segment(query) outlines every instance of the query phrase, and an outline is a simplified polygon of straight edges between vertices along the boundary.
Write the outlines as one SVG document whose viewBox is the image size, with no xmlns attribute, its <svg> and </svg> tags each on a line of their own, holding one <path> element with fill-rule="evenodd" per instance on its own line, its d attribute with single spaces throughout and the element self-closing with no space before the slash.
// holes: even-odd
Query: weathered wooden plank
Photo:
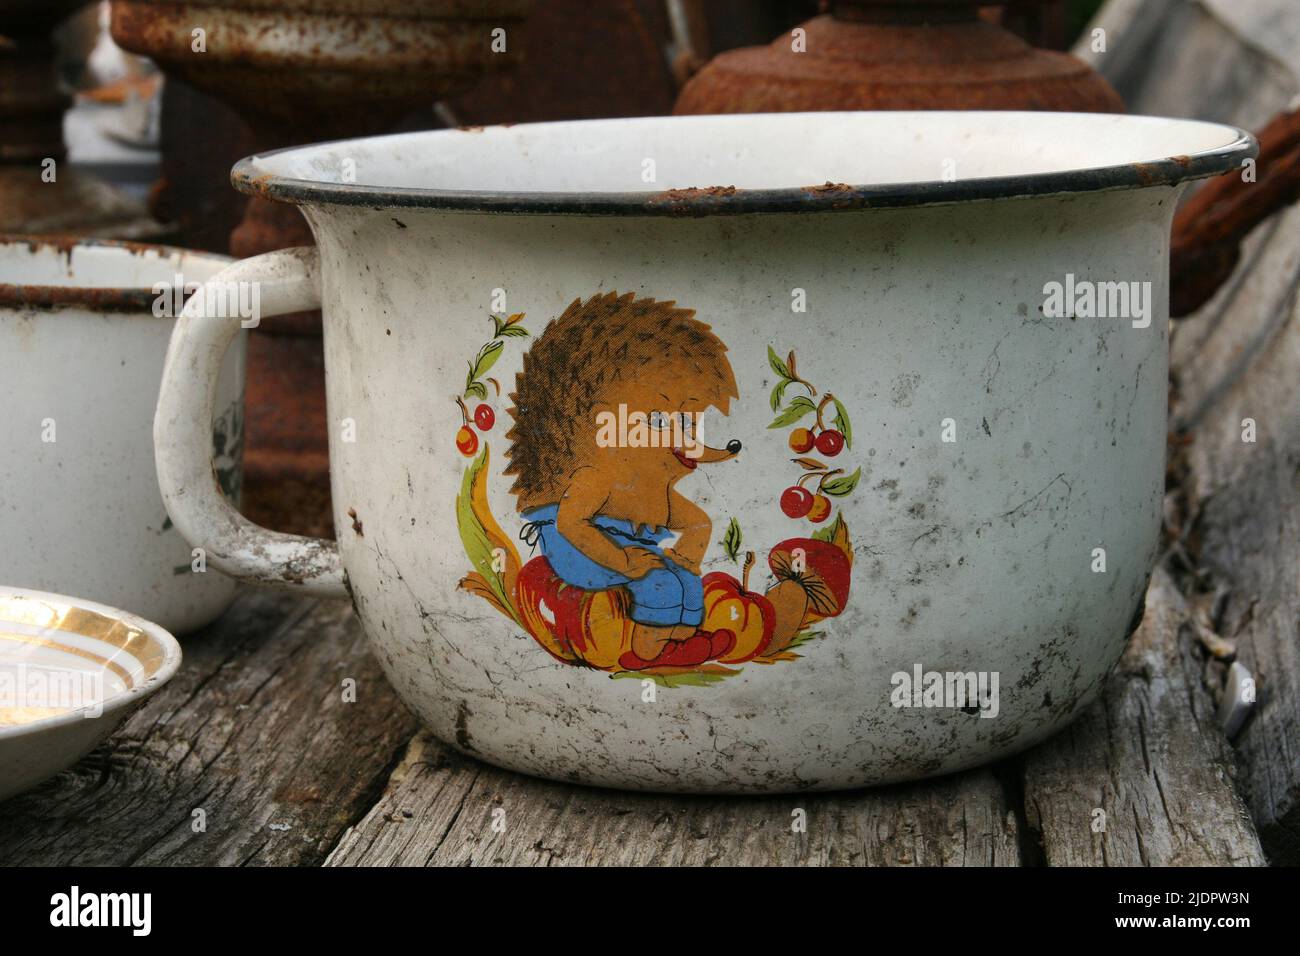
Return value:
<svg viewBox="0 0 1300 956">
<path fill-rule="evenodd" d="M 525 778 L 463 757 L 425 734 L 415 738 L 380 800 L 365 818 L 345 834 L 326 865 L 652 865 L 656 866 L 735 865 L 1018 865 L 1016 817 L 996 776 L 984 769 L 922 783 L 846 794 L 810 794 L 771 798 L 677 797 L 590 789 Z"/>
<path fill-rule="evenodd" d="M 0 863 L 38 865 L 206 864 L 314 864 L 321 861 L 343 830 L 361 815 L 414 730 L 414 720 L 397 700 L 364 645 L 356 619 L 345 603 L 307 601 L 282 594 L 250 591 L 214 626 L 184 640 L 185 661 L 180 673 L 92 755 L 42 788 L 0 805 Z M 346 677 L 356 679 L 356 703 L 343 703 L 340 685 Z M 194 810 L 205 811 L 206 832 L 193 832 Z"/>
<path fill-rule="evenodd" d="M 1277 43 L 1294 46 L 1300 34 L 1300 19 L 1289 9 L 1292 0 L 1257 0 L 1250 4 L 1226 0 L 1110 0 L 1082 33 L 1074 52 L 1099 70 L 1121 92 L 1130 113 L 1209 119 L 1257 128 L 1285 107 L 1296 91 L 1297 76 L 1293 64 L 1280 59 L 1271 52 Z M 1106 30 L 1106 49 L 1102 53 L 1093 49 L 1093 29 Z M 1237 19 L 1226 23 L 1224 11 L 1236 9 Z"/>
<path fill-rule="evenodd" d="M 1245 251 L 1246 263 L 1230 288 L 1178 333 L 1175 343 L 1180 370 L 1176 415 L 1193 440 L 1187 451 L 1187 549 L 1199 572 L 1199 588 L 1217 596 L 1211 625 L 1237 648 L 1238 658 L 1254 676 L 1257 698 L 1256 710 L 1235 741 L 1246 795 L 1268 853 L 1275 862 L 1300 863 L 1300 318 L 1296 295 L 1300 282 L 1300 209 L 1279 216 Z M 1223 667 L 1209 671 L 1213 681 L 1223 681 Z M 1253 423 L 1256 441 L 1247 441 L 1249 423 Z"/>
<path fill-rule="evenodd" d="M 1214 703 L 1201 685 L 1202 662 L 1195 636 L 1184 625 L 1191 611 L 1166 571 L 1157 570 L 1148 593 L 1145 617 L 1097 703 L 1065 731 L 1024 756 L 1024 797 L 1027 823 L 1039 841 L 1047 865 L 1165 866 L 1170 865 L 1262 865 L 1265 861 L 1258 837 L 1232 780 L 1232 753 L 1215 720 Z"/>
<path fill-rule="evenodd" d="M 1300 863 L 1300 548 L 1300 324 L 1296 314 L 1296 292 L 1300 279 L 1300 213 L 1292 208 L 1262 225 L 1245 245 L 1236 275 L 1212 302 L 1176 327 L 1172 340 L 1172 366 L 1176 385 L 1172 421 L 1190 440 L 1181 472 L 1180 547 L 1195 572 L 1189 584 L 1220 635 L 1233 643 L 1257 683 L 1257 711 L 1234 741 L 1244 792 L 1266 850 L 1273 862 Z M 1096 65 L 1122 87 L 1133 111 L 1218 119 L 1254 128 L 1293 103 L 1300 90 L 1300 8 L 1288 0 L 1260 0 L 1246 5 L 1229 0 L 1125 0 L 1109 4 L 1096 19 L 1105 22 L 1111 10 L 1162 11 L 1159 44 L 1143 59 L 1095 56 Z M 1208 687 L 1218 694 L 1227 668 L 1215 663 L 1204 670 Z M 1257 442 L 1242 442 L 1243 419 L 1256 422 Z"/>
</svg>

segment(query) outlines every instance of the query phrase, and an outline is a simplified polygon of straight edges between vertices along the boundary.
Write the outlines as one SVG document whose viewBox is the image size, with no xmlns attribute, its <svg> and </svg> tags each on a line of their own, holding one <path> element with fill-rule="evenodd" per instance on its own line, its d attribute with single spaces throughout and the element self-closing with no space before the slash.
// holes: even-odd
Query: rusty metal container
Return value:
<svg viewBox="0 0 1300 956">
<path fill-rule="evenodd" d="M 828 12 L 775 39 L 769 46 L 737 49 L 718 55 L 687 83 L 674 106 L 677 114 L 784 112 L 831 110 L 977 109 L 1124 112 L 1123 101 L 1107 81 L 1081 61 L 1065 53 L 1038 49 L 980 15 L 982 4 L 952 0 L 830 0 Z"/>
</svg>

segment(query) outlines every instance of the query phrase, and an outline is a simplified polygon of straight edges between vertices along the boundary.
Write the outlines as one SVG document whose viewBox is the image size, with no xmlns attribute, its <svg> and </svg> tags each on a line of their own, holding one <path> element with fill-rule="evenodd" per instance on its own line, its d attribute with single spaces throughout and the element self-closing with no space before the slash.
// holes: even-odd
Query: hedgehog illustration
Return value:
<svg viewBox="0 0 1300 956">
<path fill-rule="evenodd" d="M 539 547 L 554 573 L 566 584 L 587 591 L 625 587 L 629 600 L 632 651 L 642 660 L 664 663 L 721 654 L 725 648 L 695 648 L 692 643 L 711 642 L 713 636 L 699 632 L 704 605 L 700 566 L 711 538 L 712 522 L 704 510 L 677 491 L 675 485 L 699 466 L 736 458 L 742 442 L 732 439 L 722 448 L 709 447 L 696 437 L 700 416 L 712 406 L 725 415 L 738 390 L 723 342 L 694 313 L 671 302 L 610 293 L 574 301 L 540 336 L 525 355 L 511 400 L 507 475 L 513 476 L 517 509 L 528 523 L 521 538 Z M 614 421 L 631 422 L 619 442 L 607 426 Z"/>
</svg>

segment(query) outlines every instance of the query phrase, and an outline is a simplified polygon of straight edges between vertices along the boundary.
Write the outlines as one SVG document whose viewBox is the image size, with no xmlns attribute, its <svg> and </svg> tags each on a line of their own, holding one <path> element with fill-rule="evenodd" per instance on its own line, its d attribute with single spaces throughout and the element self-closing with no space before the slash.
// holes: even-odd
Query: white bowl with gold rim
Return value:
<svg viewBox="0 0 1300 956">
<path fill-rule="evenodd" d="M 121 724 L 131 711 L 171 678 L 181 662 L 181 647 L 168 631 L 137 616 L 96 603 L 49 593 L 0 587 L 0 801 L 27 790 L 77 762 Z"/>
</svg>

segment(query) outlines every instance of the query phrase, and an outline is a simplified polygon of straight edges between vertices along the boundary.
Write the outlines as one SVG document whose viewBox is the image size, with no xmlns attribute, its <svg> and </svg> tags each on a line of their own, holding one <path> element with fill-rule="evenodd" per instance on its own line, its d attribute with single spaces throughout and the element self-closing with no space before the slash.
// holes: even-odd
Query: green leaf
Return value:
<svg viewBox="0 0 1300 956">
<path fill-rule="evenodd" d="M 487 391 L 485 386 L 477 380 L 492 368 L 501 355 L 504 348 L 504 342 L 500 340 L 493 340 L 482 347 L 472 363 L 468 363 L 469 367 L 464 394 L 465 398 L 472 396 L 482 398 L 487 398 Z"/>
<path fill-rule="evenodd" d="M 843 435 L 845 440 L 845 447 L 852 448 L 852 429 L 848 414 L 845 408 L 838 398 L 832 398 L 836 411 L 832 422 Z"/>
<path fill-rule="evenodd" d="M 761 654 L 755 660 L 770 664 L 785 660 L 801 659 L 802 655 L 794 653 L 795 649 L 817 638 L 823 636 L 824 632 L 808 630 L 804 630 L 796 634 L 784 648 L 774 654 Z"/>
<path fill-rule="evenodd" d="M 722 540 L 722 547 L 730 560 L 737 561 L 743 539 L 740 526 L 736 518 L 732 516 Z"/>
<path fill-rule="evenodd" d="M 456 509 L 458 529 L 466 554 L 473 568 L 481 575 L 504 608 L 513 608 L 511 597 L 506 594 L 501 574 L 494 569 L 494 545 L 488 531 L 475 513 L 473 505 L 473 489 L 476 478 L 487 462 L 488 448 L 486 442 L 482 450 L 466 470 L 462 480 L 461 489 L 456 501 Z"/>
<path fill-rule="evenodd" d="M 805 630 L 798 633 L 785 648 L 786 651 L 791 651 L 817 638 L 822 636 L 823 632 L 809 630 Z"/>
<path fill-rule="evenodd" d="M 821 484 L 820 490 L 825 494 L 838 497 L 843 497 L 852 493 L 860 479 L 861 469 L 860 467 L 850 475 L 841 476 L 828 480 Z"/>
<path fill-rule="evenodd" d="M 686 671 L 678 673 L 659 674 L 642 671 L 626 671 L 611 673 L 610 679 L 623 679 L 650 680 L 666 688 L 684 687 L 688 686 L 703 687 L 718 683 L 739 673 L 739 669 L 730 669 L 719 667 L 715 671 Z"/>
<path fill-rule="evenodd" d="M 837 514 L 833 522 L 828 525 L 813 531 L 812 535 L 813 539 L 833 543 L 842 524 L 842 515 Z"/>
<path fill-rule="evenodd" d="M 531 334 L 521 326 L 515 325 L 510 326 L 506 326 L 499 330 L 498 337 L 526 337 Z"/>
<path fill-rule="evenodd" d="M 505 320 L 494 314 L 490 314 L 489 317 L 492 321 L 494 326 L 494 330 L 493 337 L 496 338 L 500 337 L 505 326 Z"/>
<path fill-rule="evenodd" d="M 781 359 L 769 344 L 768 350 L 769 364 L 775 373 L 785 379 L 789 380 L 792 376 L 785 362 Z"/>
<path fill-rule="evenodd" d="M 477 355 L 473 367 L 472 379 L 476 379 L 485 374 L 498 360 L 504 348 L 504 341 L 493 341 L 484 345 Z"/>
<path fill-rule="evenodd" d="M 787 408 L 778 415 L 768 428 L 778 428 L 785 427 L 816 411 L 816 405 L 808 398 L 800 396 L 793 399 Z"/>
<path fill-rule="evenodd" d="M 777 412 L 781 405 L 786 388 L 791 384 L 790 380 L 782 378 L 773 389 L 770 400 L 770 404 L 772 412 Z"/>
</svg>

